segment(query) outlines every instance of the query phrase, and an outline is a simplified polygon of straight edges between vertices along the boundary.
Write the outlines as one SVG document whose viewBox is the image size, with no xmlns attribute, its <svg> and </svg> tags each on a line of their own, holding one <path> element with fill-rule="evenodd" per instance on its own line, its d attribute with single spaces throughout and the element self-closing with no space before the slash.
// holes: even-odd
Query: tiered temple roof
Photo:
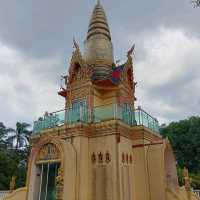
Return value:
<svg viewBox="0 0 200 200">
<path fill-rule="evenodd" d="M 98 68 L 101 67 L 98 65 L 102 65 L 102 69 L 104 68 L 106 72 L 105 71 L 105 75 L 109 75 L 108 74 L 114 61 L 113 56 L 113 49 L 111 39 L 110 29 L 109 28 L 106 15 L 103 7 L 100 3 L 99 0 L 93 11 L 91 17 L 85 42 L 85 48 L 84 57 L 85 59 L 88 64 L 97 65 L 96 69 L 100 74 L 99 70 L 102 71 Z M 107 72 L 105 66 L 110 66 L 108 67 L 107 68 Z"/>
<path fill-rule="evenodd" d="M 100 2 L 98 2 L 93 11 L 89 26 L 89 27 L 87 35 L 87 40 L 88 40 L 96 35 L 104 35 L 106 39 L 111 40 L 110 30 L 108 24 L 106 15 L 104 10 Z"/>
</svg>

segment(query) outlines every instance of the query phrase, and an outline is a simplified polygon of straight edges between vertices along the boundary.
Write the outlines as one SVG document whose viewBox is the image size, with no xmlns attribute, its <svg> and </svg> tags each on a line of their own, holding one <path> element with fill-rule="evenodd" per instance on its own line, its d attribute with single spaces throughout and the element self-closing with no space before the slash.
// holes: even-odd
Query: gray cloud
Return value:
<svg viewBox="0 0 200 200">
<path fill-rule="evenodd" d="M 150 110 L 163 122 L 182 119 L 192 115 L 199 115 L 200 111 L 199 107 L 200 97 L 199 91 L 200 89 L 200 77 L 199 79 L 200 69 L 199 67 L 200 63 L 199 57 L 200 45 L 200 39 L 188 34 L 182 30 L 176 29 L 170 29 L 165 27 L 161 27 L 155 31 L 142 36 L 143 45 L 141 45 L 145 54 L 145 59 L 138 60 L 135 65 L 136 77 L 139 83 L 137 90 L 138 100 L 138 104 L 143 104 L 146 109 Z"/>
<path fill-rule="evenodd" d="M 69 64 L 72 50 L 72 39 L 75 35 L 83 50 L 83 44 L 86 34 L 90 16 L 94 5 L 89 0 L 85 1 L 75 0 L 45 0 L 41 1 L 37 0 L 8 0 L 1 1 L 0 12 L 0 102 L 1 109 L 0 120 L 8 124 L 12 125 L 18 120 L 31 122 L 46 110 L 53 111 L 64 107 L 63 100 L 57 96 L 57 91 L 59 87 L 59 83 L 60 75 L 66 72 Z M 111 29 L 116 59 L 124 59 L 128 48 L 135 42 L 137 47 L 134 67 L 136 79 L 138 82 L 137 94 L 138 100 L 137 104 L 142 105 L 147 110 L 159 118 L 162 122 L 181 119 L 190 115 L 199 114 L 198 106 L 200 97 L 198 92 L 200 83 L 198 76 L 200 72 L 198 68 L 200 64 L 198 54 L 200 50 L 199 36 L 200 32 L 199 22 L 200 10 L 191 8 L 190 0 L 179 1 L 177 0 L 153 0 L 148 2 L 127 0 L 126 1 L 102 0 L 104 6 L 107 13 Z"/>
<path fill-rule="evenodd" d="M 70 46 L 73 35 L 75 35 L 81 41 L 83 41 L 85 37 L 89 19 L 93 5 L 90 1 L 70 0 L 61 0 L 57 1 L 51 0 L 45 0 L 41 1 L 37 0 L 33 1 L 20 0 L 9 0 L 1 2 L 0 13 L 0 39 L 8 45 L 14 46 L 26 53 L 40 57 L 58 52 L 63 55 L 70 53 Z M 197 18 L 199 17 L 199 9 L 193 9 L 189 0 L 185 0 L 181 2 L 177 0 L 175 1 L 171 0 L 167 1 L 161 0 L 153 0 L 149 2 L 127 0 L 125 4 L 123 1 L 104 1 L 102 2 L 106 8 L 113 35 L 113 40 L 116 45 L 118 41 L 115 35 L 120 29 L 138 32 L 150 29 L 154 29 L 159 24 L 175 27 L 183 27 L 186 29 L 195 31 L 200 29 Z"/>
</svg>

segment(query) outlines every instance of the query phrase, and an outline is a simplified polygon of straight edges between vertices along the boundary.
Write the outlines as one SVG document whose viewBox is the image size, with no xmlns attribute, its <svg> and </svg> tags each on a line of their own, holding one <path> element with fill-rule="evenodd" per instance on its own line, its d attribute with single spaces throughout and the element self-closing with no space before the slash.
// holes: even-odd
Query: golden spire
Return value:
<svg viewBox="0 0 200 200">
<path fill-rule="evenodd" d="M 93 36 L 97 35 L 101 35 L 106 36 L 107 39 L 111 40 L 110 32 L 108 24 L 106 15 L 104 10 L 99 0 L 98 0 L 96 5 L 93 11 L 90 22 L 88 30 L 87 39 L 87 40 L 91 38 Z"/>
<path fill-rule="evenodd" d="M 106 15 L 104 9 L 99 0 L 97 0 L 97 4 L 96 4 L 92 13 L 91 18 L 89 24 L 85 45 L 84 57 L 87 63 L 90 64 L 105 63 L 109 65 L 112 65 L 114 59 L 113 58 L 113 49 L 111 39 L 110 29 L 109 28 Z"/>
</svg>

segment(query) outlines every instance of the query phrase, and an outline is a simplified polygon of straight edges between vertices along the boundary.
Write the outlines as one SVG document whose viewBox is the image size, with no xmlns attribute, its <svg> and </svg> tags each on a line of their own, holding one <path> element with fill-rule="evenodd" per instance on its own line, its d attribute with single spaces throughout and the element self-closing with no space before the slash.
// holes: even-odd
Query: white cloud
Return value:
<svg viewBox="0 0 200 200">
<path fill-rule="evenodd" d="M 0 43 L 0 86 L 0 104 L 1 108 L 0 117 L 0 121 L 2 121 L 7 125 L 14 126 L 17 120 L 23 121 L 31 123 L 40 116 L 46 111 L 55 111 L 64 108 L 64 101 L 57 95 L 57 91 L 59 88 L 59 82 L 54 81 L 59 78 L 57 76 L 62 72 L 55 73 L 55 69 L 60 63 L 61 59 L 57 56 L 50 58 L 40 59 L 36 59 L 25 57 L 19 52 Z M 54 74 L 54 78 L 52 81 L 51 78 L 50 73 Z"/>
<path fill-rule="evenodd" d="M 139 35 L 131 34 L 127 40 L 136 41 L 137 46 L 136 59 L 134 68 L 136 80 L 138 84 L 136 91 L 136 96 L 138 100 L 136 104 L 141 106 L 156 117 L 162 122 L 167 122 L 182 119 L 186 117 L 200 113 L 200 81 L 199 77 L 200 71 L 200 61 L 199 57 L 200 47 L 200 39 L 181 30 L 177 29 L 170 29 L 165 27 L 161 27 L 153 32 L 145 32 Z M 64 100 L 56 94 L 59 87 L 59 75 L 66 70 L 66 66 L 62 62 L 62 58 L 57 55 L 52 57 L 40 58 L 33 58 L 24 56 L 21 52 L 17 50 L 0 43 L 0 106 L 1 110 L 0 115 L 0 120 L 6 124 L 13 127 L 17 120 L 23 121 L 31 123 L 48 110 L 50 112 L 64 108 Z"/>
<path fill-rule="evenodd" d="M 140 41 L 143 48 L 139 54 L 144 54 L 143 58 L 136 62 L 134 67 L 136 79 L 138 82 L 138 87 L 136 91 L 138 99 L 137 105 L 142 105 L 149 111 L 159 118 L 161 122 L 168 122 L 172 120 L 178 120 L 193 115 L 198 115 L 200 112 L 199 104 L 200 98 L 200 77 L 199 79 L 200 71 L 200 61 L 199 57 L 200 47 L 200 39 L 193 36 L 179 29 L 170 29 L 163 26 L 153 32 L 147 33 L 147 32 L 139 36 L 138 39 Z M 135 39 L 135 36 L 129 36 L 131 37 Z"/>
<path fill-rule="evenodd" d="M 156 32 L 150 33 L 149 35 L 145 35 L 145 38 L 143 38 L 143 47 L 146 54 L 148 57 L 139 63 L 138 62 L 136 68 L 138 71 L 138 75 L 142 74 L 142 79 L 146 80 L 148 84 L 153 85 L 157 85 L 161 83 L 166 82 L 172 79 L 176 78 L 184 73 L 190 68 L 187 64 L 192 59 L 198 58 L 200 49 L 200 39 L 192 37 L 191 35 L 187 35 L 184 31 L 180 30 L 172 30 L 162 27 Z M 150 75 L 153 75 L 153 77 L 149 78 Z"/>
</svg>

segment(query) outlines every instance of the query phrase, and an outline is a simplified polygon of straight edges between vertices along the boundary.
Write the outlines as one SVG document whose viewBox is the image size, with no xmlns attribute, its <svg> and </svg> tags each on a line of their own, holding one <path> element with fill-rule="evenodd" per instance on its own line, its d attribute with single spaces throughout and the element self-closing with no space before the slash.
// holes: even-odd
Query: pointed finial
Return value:
<svg viewBox="0 0 200 200">
<path fill-rule="evenodd" d="M 75 37 L 73 37 L 74 48 L 79 49 L 79 46 L 75 39 Z"/>
<path fill-rule="evenodd" d="M 191 190 L 191 186 L 190 181 L 189 172 L 187 168 L 185 166 L 183 170 L 184 182 L 186 191 L 190 191 Z"/>
<path fill-rule="evenodd" d="M 128 56 L 131 56 L 133 54 L 134 56 L 135 44 L 133 44 L 133 45 L 129 51 L 127 53 Z"/>
<path fill-rule="evenodd" d="M 15 190 L 16 186 L 16 179 L 17 177 L 16 176 L 12 176 L 10 183 L 10 191 L 11 191 Z"/>
<path fill-rule="evenodd" d="M 97 0 L 97 5 L 100 5 L 100 0 Z"/>
</svg>

